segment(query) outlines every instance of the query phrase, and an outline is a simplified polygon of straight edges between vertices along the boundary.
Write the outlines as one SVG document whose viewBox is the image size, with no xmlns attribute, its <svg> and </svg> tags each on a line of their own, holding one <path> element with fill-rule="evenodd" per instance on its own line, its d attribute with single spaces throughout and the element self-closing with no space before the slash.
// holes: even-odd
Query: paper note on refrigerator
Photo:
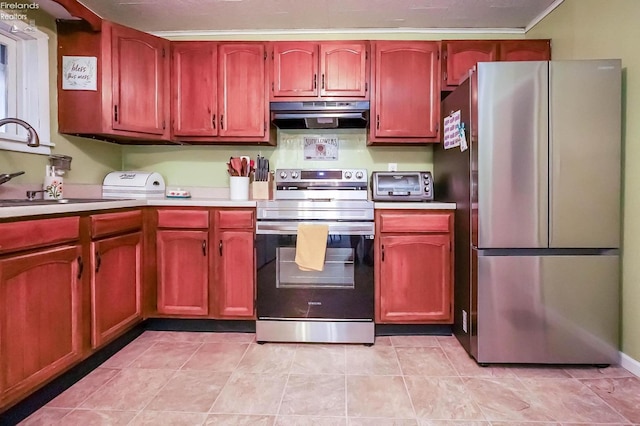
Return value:
<svg viewBox="0 0 640 426">
<path fill-rule="evenodd" d="M 445 149 L 448 149 L 460 146 L 461 141 L 459 128 L 460 124 L 460 110 L 451 113 L 451 114 L 444 118 L 444 136 L 443 143 Z"/>
</svg>

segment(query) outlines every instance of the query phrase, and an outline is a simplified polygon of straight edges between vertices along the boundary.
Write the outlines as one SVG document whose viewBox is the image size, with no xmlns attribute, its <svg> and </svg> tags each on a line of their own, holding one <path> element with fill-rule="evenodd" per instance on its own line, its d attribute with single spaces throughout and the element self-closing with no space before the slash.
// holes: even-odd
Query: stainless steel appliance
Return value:
<svg viewBox="0 0 640 426">
<path fill-rule="evenodd" d="M 373 172 L 371 180 L 372 198 L 375 201 L 430 201 L 434 200 L 433 185 L 432 173 L 427 171 L 417 172 Z"/>
<path fill-rule="evenodd" d="M 455 238 L 455 319 L 454 332 L 462 344 L 478 363 L 519 363 L 606 364 L 618 362 L 619 354 L 621 136 L 621 65 L 619 60 L 590 60 L 586 61 L 518 62 L 479 63 L 468 79 L 442 101 L 443 116 L 460 110 L 469 149 L 437 147 L 434 151 L 434 177 L 439 198 L 457 203 Z"/>
<path fill-rule="evenodd" d="M 339 128 L 366 128 L 368 124 L 370 105 L 369 101 L 293 101 L 289 102 L 270 102 L 271 120 L 276 127 L 283 129 L 308 129 Z"/>
<path fill-rule="evenodd" d="M 256 233 L 257 275 L 257 307 L 256 338 L 258 342 L 312 342 L 373 344 L 375 338 L 373 260 L 374 238 L 373 203 L 367 200 L 367 170 L 358 169 L 330 170 L 280 169 L 275 172 L 275 200 L 258 201 Z M 294 262 L 299 224 L 324 224 L 328 226 L 325 263 L 322 271 L 301 271 Z"/>
</svg>

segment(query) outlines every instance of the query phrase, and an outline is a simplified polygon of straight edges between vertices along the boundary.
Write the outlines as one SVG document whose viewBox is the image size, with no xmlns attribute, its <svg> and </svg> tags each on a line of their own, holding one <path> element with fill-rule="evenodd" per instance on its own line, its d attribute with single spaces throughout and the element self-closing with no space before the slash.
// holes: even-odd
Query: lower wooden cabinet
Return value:
<svg viewBox="0 0 640 426">
<path fill-rule="evenodd" d="M 142 259 L 141 254 L 142 236 L 140 232 L 102 239 L 91 243 L 92 261 L 91 283 L 92 301 L 92 347 L 96 348 L 120 335 L 136 322 L 141 320 L 141 277 Z"/>
<path fill-rule="evenodd" d="M 182 209 L 178 208 L 157 209 L 156 255 L 157 269 L 157 312 L 160 314 L 190 316 L 208 316 L 209 312 L 210 262 L 209 243 L 209 210 L 205 208 Z"/>
<path fill-rule="evenodd" d="M 219 318 L 234 319 L 232 318 L 247 319 L 255 318 L 255 253 L 254 234 L 255 210 L 216 210 L 215 215 L 215 240 L 218 245 L 215 262 L 216 270 L 214 285 L 215 293 L 215 316 Z"/>
<path fill-rule="evenodd" d="M 215 208 L 174 209 L 167 208 L 157 210 L 156 252 L 157 274 L 157 314 L 186 317 L 202 317 L 218 319 L 255 319 L 255 302 L 254 231 L 255 209 Z"/>
<path fill-rule="evenodd" d="M 207 316 L 209 303 L 209 270 L 208 243 L 209 239 L 208 230 L 157 230 L 157 260 L 158 268 L 157 295 L 157 311 L 161 314 L 171 314 L 195 316 Z"/>
<path fill-rule="evenodd" d="M 23 397 L 82 358 L 82 316 L 80 280 L 83 270 L 81 245 L 65 245 L 59 247 L 49 248 L 30 253 L 3 257 L 0 261 L 0 409 Z"/>
<path fill-rule="evenodd" d="M 134 210 L 94 214 L 88 218 L 91 238 L 89 256 L 91 299 L 91 348 L 95 349 L 120 336 L 137 322 L 142 320 L 141 296 L 142 268 L 142 210 Z"/>
<path fill-rule="evenodd" d="M 377 210 L 376 215 L 376 307 L 376 323 L 452 323 L 453 289 L 452 228 L 453 214 L 449 212 L 385 210 Z"/>
</svg>

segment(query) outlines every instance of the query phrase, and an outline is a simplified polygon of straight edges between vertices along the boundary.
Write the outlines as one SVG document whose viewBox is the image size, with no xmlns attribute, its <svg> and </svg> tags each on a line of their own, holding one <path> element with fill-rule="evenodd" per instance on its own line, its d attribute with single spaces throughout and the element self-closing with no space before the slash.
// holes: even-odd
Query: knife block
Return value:
<svg viewBox="0 0 640 426">
<path fill-rule="evenodd" d="M 252 182 L 251 187 L 251 191 L 252 199 L 257 200 L 269 200 L 273 199 L 273 187 L 271 178 L 271 174 L 269 174 L 269 181 L 256 181 Z"/>
</svg>

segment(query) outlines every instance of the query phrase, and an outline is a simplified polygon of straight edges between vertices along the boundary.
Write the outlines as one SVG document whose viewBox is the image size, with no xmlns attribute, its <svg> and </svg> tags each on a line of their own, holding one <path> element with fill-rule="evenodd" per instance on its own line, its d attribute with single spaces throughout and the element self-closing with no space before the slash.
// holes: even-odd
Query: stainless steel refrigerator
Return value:
<svg viewBox="0 0 640 426">
<path fill-rule="evenodd" d="M 581 61 L 501 62 L 480 63 L 465 81 L 442 101 L 442 117 L 460 111 L 459 131 L 463 126 L 468 149 L 460 146 L 445 149 L 443 144 L 434 149 L 434 177 L 436 199 L 457 202 L 455 217 L 455 313 L 454 334 L 477 363 L 613 364 L 619 361 L 621 194 L 621 66 L 620 60 L 585 60 Z"/>
</svg>

